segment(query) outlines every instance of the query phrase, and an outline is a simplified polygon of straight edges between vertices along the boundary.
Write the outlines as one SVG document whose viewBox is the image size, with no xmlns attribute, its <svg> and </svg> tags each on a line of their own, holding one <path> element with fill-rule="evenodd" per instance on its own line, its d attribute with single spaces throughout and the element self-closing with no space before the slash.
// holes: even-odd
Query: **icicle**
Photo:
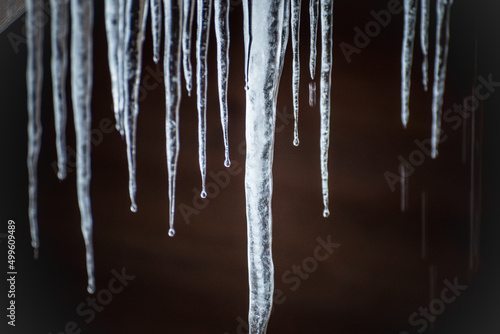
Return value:
<svg viewBox="0 0 500 334">
<path fill-rule="evenodd" d="M 290 21 L 290 10 L 288 10 L 290 7 L 290 1 L 292 0 L 284 0 L 284 8 L 285 8 L 283 16 L 283 20 L 284 24 L 283 27 L 283 31 L 281 39 L 281 49 L 280 53 L 279 74 L 278 85 L 275 91 L 276 95 L 278 93 L 280 80 L 284 65 L 286 51 L 288 43 L 289 33 L 289 26 L 288 22 Z"/>
<path fill-rule="evenodd" d="M 416 16 L 416 5 L 419 0 L 404 0 L 404 30 L 402 54 L 402 69 L 401 104 L 402 102 L 401 111 L 401 117 L 403 125 L 406 129 L 408 123 L 410 110 L 409 112 L 410 89 L 411 83 L 411 72 L 413 60 L 413 53 L 415 36 Z"/>
<path fill-rule="evenodd" d="M 317 32 L 319 5 L 319 0 L 310 0 L 309 6 L 310 24 L 310 51 L 309 66 L 311 79 L 314 80 L 316 67 L 316 60 L 317 50 L 316 46 L 317 38 Z"/>
<path fill-rule="evenodd" d="M 271 311 L 274 287 L 274 271 L 271 248 L 272 238 L 272 213 L 271 209 L 272 189 L 272 169 L 276 115 L 276 101 L 281 59 L 281 45 L 283 30 L 283 11 L 288 11 L 284 6 L 284 1 L 263 0 L 250 3 L 251 20 L 250 24 L 252 43 L 249 49 L 248 78 L 248 89 L 246 95 L 246 149 L 245 184 L 248 242 L 248 258 L 250 291 L 249 312 L 249 334 L 261 334 L 266 332 L 267 325 Z"/>
<path fill-rule="evenodd" d="M 328 168 L 328 155 L 330 131 L 330 105 L 331 83 L 332 61 L 332 47 L 333 5 L 333 1 L 321 0 L 321 22 L 322 46 L 321 53 L 322 59 L 321 68 L 320 93 L 321 99 L 320 103 L 321 123 L 320 145 L 321 157 L 321 170 L 322 186 L 324 209 L 323 216 L 327 218 L 330 214 L 329 209 Z"/>
<path fill-rule="evenodd" d="M 126 68 L 125 73 L 126 82 L 125 97 L 125 117 L 124 122 L 129 174 L 129 193 L 131 201 L 130 211 L 137 212 L 137 207 L 135 197 L 137 187 L 136 182 L 136 143 L 137 121 L 139 110 L 139 87 L 141 74 L 142 58 L 142 47 L 145 36 L 146 20 L 148 9 L 148 1 L 144 0 L 127 0 L 126 5 L 126 32 L 125 37 L 126 45 L 125 64 Z"/>
<path fill-rule="evenodd" d="M 313 81 L 309 83 L 309 106 L 311 107 L 315 107 L 316 103 L 316 82 Z"/>
<path fill-rule="evenodd" d="M 177 165 L 179 150 L 179 111 L 181 96 L 181 69 L 180 71 L 181 58 L 182 24 L 183 18 L 182 0 L 164 0 L 165 32 L 164 63 L 164 74 L 166 106 L 166 119 L 165 123 L 166 135 L 166 147 L 168 178 L 169 182 L 168 186 L 169 204 L 169 236 L 173 237 L 175 234 L 174 226 L 175 204 L 175 196 Z"/>
<path fill-rule="evenodd" d="M 422 71 L 423 75 L 423 82 L 424 90 L 427 91 L 428 89 L 428 53 L 429 39 L 428 35 L 429 23 L 429 14 L 430 0 L 421 0 L 421 16 L 420 35 L 421 47 L 423 55 Z"/>
<path fill-rule="evenodd" d="M 122 123 L 123 125 L 123 113 L 121 100 L 123 97 L 121 96 L 122 92 L 121 88 L 119 72 L 121 66 L 118 57 L 119 48 L 121 47 L 119 21 L 120 11 L 120 7 L 123 7 L 119 0 L 105 0 L 105 20 L 106 32 L 108 47 L 108 59 L 111 81 L 111 88 L 113 100 L 114 113 L 116 125 L 116 129 L 121 133 L 123 132 Z"/>
<path fill-rule="evenodd" d="M 202 190 L 200 195 L 203 199 L 207 197 L 206 189 L 206 101 L 207 79 L 207 57 L 209 37 L 211 14 L 212 0 L 198 0 L 197 9 L 197 35 L 196 50 L 197 72 L 197 98 L 198 120 L 199 157 L 199 161 L 202 183 Z"/>
<path fill-rule="evenodd" d="M 433 95 L 432 110 L 432 118 L 433 122 L 432 127 L 432 150 L 431 154 L 432 158 L 436 158 L 438 154 L 438 150 L 439 138 L 441 134 L 441 123 L 442 109 L 445 86 L 447 62 L 449 46 L 449 41 L 450 33 L 449 29 L 451 6 L 454 0 L 438 0 L 437 5 L 437 17 L 436 40 L 435 66 L 434 73 Z M 443 24 L 445 27 L 445 34 L 444 39 L 442 36 Z"/>
<path fill-rule="evenodd" d="M 244 46 L 244 64 L 245 86 L 245 90 L 249 89 L 248 88 L 248 73 L 249 53 L 251 41 L 250 22 L 250 7 L 249 0 L 242 0 L 243 18 L 243 24 Z"/>
<path fill-rule="evenodd" d="M 294 138 L 293 143 L 296 147 L 299 145 L 298 128 L 299 102 L 300 69 L 299 47 L 300 43 L 300 20 L 301 0 L 291 0 L 291 25 L 292 39 L 293 61 L 293 72 L 292 76 L 293 94 L 294 118 Z"/>
<path fill-rule="evenodd" d="M 231 164 L 229 156 L 228 131 L 228 119 L 227 96 L 229 61 L 229 45 L 230 41 L 229 36 L 229 16 L 230 0 L 215 0 L 215 16 L 214 20 L 215 24 L 215 29 L 217 44 L 218 83 L 219 93 L 220 114 L 223 134 L 225 153 L 225 158 L 224 165 L 229 168 Z"/>
<path fill-rule="evenodd" d="M 118 101 L 119 105 L 118 110 L 119 113 L 117 121 L 117 129 L 120 133 L 123 138 L 125 134 L 125 128 L 124 121 L 125 117 L 126 91 L 128 86 L 127 81 L 125 76 L 126 70 L 126 66 L 125 59 L 127 48 L 127 44 L 125 39 L 126 29 L 125 27 L 126 23 L 126 1 L 118 1 L 118 42 L 117 50 L 118 72 L 118 81 L 117 85 L 118 89 Z"/>
<path fill-rule="evenodd" d="M 51 59 L 52 81 L 53 91 L 54 117 L 56 136 L 56 145 L 58 161 L 58 178 L 61 180 L 65 179 L 66 175 L 67 156 L 66 151 L 66 124 L 67 116 L 66 93 L 66 80 L 68 61 L 68 44 L 69 12 L 69 0 L 50 0 L 52 22 L 51 20 L 51 50 L 52 54 Z"/>
<path fill-rule="evenodd" d="M 182 42 L 183 64 L 184 77 L 186 82 L 186 88 L 189 96 L 191 96 L 192 84 L 192 76 L 191 53 L 191 45 L 192 29 L 194 13 L 195 4 L 195 0 L 184 0 L 183 5 L 183 23 Z"/>
<path fill-rule="evenodd" d="M 37 203 L 37 192 L 38 180 L 37 169 L 39 153 L 40 153 L 42 128 L 41 121 L 41 107 L 43 72 L 43 40 L 44 26 L 38 24 L 36 18 L 43 14 L 42 4 L 38 1 L 34 0 L 27 0 L 27 7 L 26 28 L 27 40 L 27 47 L 28 53 L 26 79 L 27 85 L 28 125 L 27 129 L 28 135 L 28 148 L 27 165 L 29 177 L 29 215 L 31 239 L 31 244 L 34 249 L 34 257 L 37 258 L 39 245 L 38 230 Z"/>
<path fill-rule="evenodd" d="M 90 294 L 95 292 L 94 263 L 92 237 L 93 221 L 91 209 L 90 190 L 91 168 L 90 158 L 91 150 L 91 104 L 93 61 L 93 47 L 92 43 L 93 23 L 93 2 L 86 0 L 76 0 L 71 2 L 71 84 L 77 152 L 77 191 L 79 207 L 81 215 L 81 228 L 86 248 L 86 258 L 88 277 L 88 285 L 87 289 Z"/>
<path fill-rule="evenodd" d="M 151 25 L 153 41 L 153 59 L 155 63 L 158 63 L 160 59 L 160 44 L 161 36 L 162 16 L 161 0 L 150 0 L 151 16 Z"/>
</svg>

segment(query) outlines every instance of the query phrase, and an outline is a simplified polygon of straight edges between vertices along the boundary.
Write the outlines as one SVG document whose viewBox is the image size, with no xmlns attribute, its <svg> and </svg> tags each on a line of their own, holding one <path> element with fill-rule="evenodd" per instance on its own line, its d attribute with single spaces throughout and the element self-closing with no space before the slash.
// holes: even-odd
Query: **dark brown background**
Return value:
<svg viewBox="0 0 500 334">
<path fill-rule="evenodd" d="M 268 333 L 415 333 L 417 328 L 408 324 L 408 316 L 429 304 L 429 264 L 438 266 L 437 293 L 444 289 L 444 279 L 468 285 L 467 290 L 436 319 L 435 333 L 498 333 L 498 240 L 499 166 L 498 116 L 499 92 L 484 102 L 484 128 L 481 266 L 477 274 L 469 275 L 467 269 L 470 177 L 469 158 L 464 166 L 461 161 L 462 131 L 443 124 L 449 139 L 440 146 L 440 157 L 433 162 L 429 157 L 409 178 L 409 211 L 400 213 L 398 190 L 392 193 L 384 178 L 384 171 L 397 172 L 399 154 L 406 158 L 416 147 L 413 140 L 430 138 L 431 95 L 421 89 L 419 38 L 416 43 L 409 129 L 403 130 L 400 121 L 400 65 L 403 13 L 392 17 L 391 23 L 348 63 L 339 48 L 340 42 L 353 43 L 355 26 L 362 28 L 373 19 L 369 11 L 386 9 L 387 1 L 335 1 L 334 54 L 330 163 L 331 217 L 323 219 L 319 167 L 319 109 L 308 107 L 308 18 L 305 0 L 302 20 L 300 146 L 293 147 L 293 120 L 278 121 L 274 167 L 274 209 L 273 248 L 277 289 L 281 290 L 287 300 L 275 307 L 269 326 Z M 127 273 L 136 277 L 89 325 L 74 311 L 87 297 L 84 247 L 81 234 L 73 171 L 64 182 L 59 182 L 51 164 L 56 160 L 52 110 L 47 29 L 43 118 L 44 134 L 39 166 L 39 190 L 40 260 L 32 260 L 27 215 L 25 44 L 20 44 L 18 54 L 9 42 L 8 33 L 23 35 L 23 16 L 0 35 L 0 79 L 2 183 L 1 217 L 4 234 L 7 219 L 15 219 L 17 228 L 18 265 L 17 327 L 8 333 L 60 333 L 68 321 L 75 321 L 84 333 L 237 333 L 239 319 L 247 318 L 248 300 L 243 172 L 230 178 L 230 183 L 187 223 L 178 210 L 176 214 L 176 238 L 168 238 L 167 179 L 164 137 L 164 89 L 162 83 L 146 92 L 140 106 L 138 129 L 138 213 L 129 212 L 128 181 L 125 146 L 117 132 L 105 133 L 92 152 L 92 194 L 97 290 L 107 287 L 113 269 L 126 268 Z M 455 1 L 452 11 L 450 58 L 444 109 L 468 96 L 474 79 L 474 35 L 478 34 L 478 74 L 499 81 L 499 24 L 495 22 L 499 7 L 492 1 Z M 244 107 L 241 5 L 235 0 L 231 18 L 230 118 L 229 125 L 232 162 L 244 166 L 244 157 L 237 148 L 244 140 Z M 193 205 L 194 189 L 200 187 L 197 154 L 196 99 L 183 92 L 181 111 L 181 149 L 177 187 L 177 205 Z M 98 130 L 101 120 L 113 120 L 102 4 L 97 2 L 95 25 L 95 80 L 93 100 L 93 128 Z M 208 170 L 217 173 L 224 170 L 216 81 L 215 36 L 212 29 L 209 61 L 208 122 Z M 313 254 L 317 238 L 329 236 L 342 246 L 294 291 L 281 275 Z M 420 259 L 420 200 L 422 190 L 428 193 L 429 259 Z M 280 88 L 277 110 L 291 114 L 291 53 L 289 49 Z M 433 69 L 435 1 L 431 1 L 430 75 Z M 144 77 L 147 68 L 154 69 L 149 31 L 145 45 Z M 68 120 L 68 146 L 75 148 L 72 116 Z M 2 254 L 6 254 L 5 241 L 1 242 Z"/>
</svg>

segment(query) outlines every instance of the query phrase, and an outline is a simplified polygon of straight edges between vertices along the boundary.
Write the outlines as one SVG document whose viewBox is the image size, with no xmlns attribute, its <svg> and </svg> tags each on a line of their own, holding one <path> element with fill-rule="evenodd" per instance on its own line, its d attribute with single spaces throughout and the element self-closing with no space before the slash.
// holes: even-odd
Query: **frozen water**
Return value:
<svg viewBox="0 0 500 334">
<path fill-rule="evenodd" d="M 415 35 L 416 17 L 417 7 L 416 9 L 417 0 L 404 0 L 404 29 L 402 55 L 402 71 L 401 76 L 402 76 L 401 99 L 402 97 L 401 116 L 403 125 L 406 129 L 409 119 L 409 107 L 411 79 L 411 72 L 413 61 L 413 55 Z"/>
</svg>

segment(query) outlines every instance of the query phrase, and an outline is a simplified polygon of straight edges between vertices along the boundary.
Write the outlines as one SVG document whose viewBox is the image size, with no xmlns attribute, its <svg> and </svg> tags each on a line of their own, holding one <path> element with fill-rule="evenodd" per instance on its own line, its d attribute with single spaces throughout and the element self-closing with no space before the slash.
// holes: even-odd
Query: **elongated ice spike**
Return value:
<svg viewBox="0 0 500 334">
<path fill-rule="evenodd" d="M 248 70 L 249 54 L 249 50 L 251 42 L 250 19 L 250 5 L 249 0 L 242 0 L 243 20 L 243 26 L 244 48 L 244 66 L 245 86 L 245 90 L 249 89 L 248 88 Z"/>
<path fill-rule="evenodd" d="M 153 41 L 153 59 L 155 63 L 158 63 L 160 59 L 160 44 L 162 29 L 162 3 L 161 5 L 162 0 L 150 0 L 151 16 L 151 25 Z"/>
<path fill-rule="evenodd" d="M 90 195 L 91 165 L 91 105 L 93 62 L 93 43 L 92 39 L 94 10 L 92 1 L 84 0 L 73 0 L 71 4 L 71 85 L 77 152 L 77 191 L 79 207 L 81 215 L 81 228 L 86 248 L 86 259 L 88 278 L 88 285 L 87 289 L 89 293 L 95 293 L 94 262 L 93 245 L 92 238 L 93 222 Z"/>
<path fill-rule="evenodd" d="M 268 322 L 271 311 L 274 287 L 274 270 L 271 247 L 272 239 L 272 213 L 271 206 L 273 181 L 272 176 L 272 169 L 274 149 L 274 140 L 276 117 L 276 100 L 279 76 L 281 47 L 283 28 L 283 12 L 289 10 L 283 6 L 285 1 L 265 0 L 250 2 L 251 19 L 250 24 L 252 42 L 249 49 L 248 88 L 246 95 L 246 148 L 245 185 L 248 241 L 248 258 L 250 291 L 249 312 L 249 334 L 262 334 L 266 332 Z"/>
<path fill-rule="evenodd" d="M 330 214 L 329 209 L 328 162 L 328 156 L 330 132 L 330 121 L 331 81 L 332 65 L 333 27 L 333 1 L 325 0 L 321 0 L 321 35 L 322 39 L 321 58 L 320 98 L 321 130 L 320 134 L 321 168 L 322 187 L 324 208 L 323 216 L 327 218 Z"/>
<path fill-rule="evenodd" d="M 229 61 L 229 46 L 230 42 L 229 21 L 229 16 L 230 0 L 215 0 L 215 5 L 214 20 L 217 45 L 218 82 L 220 113 L 223 136 L 225 153 L 225 159 L 224 164 L 227 168 L 231 165 L 229 154 L 228 131 L 228 116 L 227 95 L 228 83 Z"/>
<path fill-rule="evenodd" d="M 317 50 L 316 46 L 317 38 L 318 12 L 319 14 L 319 0 L 310 0 L 309 6 L 310 26 L 310 49 L 309 66 L 311 79 L 314 80 L 316 68 L 316 64 Z"/>
<path fill-rule="evenodd" d="M 202 188 L 200 196 L 204 199 L 207 195 L 206 190 L 206 106 L 207 84 L 207 59 L 210 25 L 212 4 L 212 0 L 198 0 L 197 7 L 197 32 L 196 51 L 197 73 L 197 99 L 198 121 L 199 158 L 200 172 L 201 174 Z"/>
<path fill-rule="evenodd" d="M 137 212 L 137 206 L 135 197 L 137 188 L 136 179 L 136 144 L 137 120 L 139 112 L 139 91 L 142 63 L 142 55 L 143 43 L 145 36 L 146 20 L 149 2 L 145 0 L 127 0 L 126 30 L 125 39 L 127 48 L 126 49 L 125 60 L 126 66 L 125 75 L 126 79 L 124 119 L 125 133 L 129 174 L 129 192 L 131 203 L 130 211 Z"/>
<path fill-rule="evenodd" d="M 450 13 L 453 0 L 438 0 L 437 5 L 437 17 L 436 40 L 435 66 L 434 73 L 433 93 L 432 112 L 432 147 L 431 154 L 432 158 L 436 158 L 438 154 L 439 139 L 441 134 L 441 123 L 443 99 L 445 86 L 447 63 L 449 47 L 450 27 Z M 443 35 L 443 25 L 444 27 L 444 38 Z"/>
<path fill-rule="evenodd" d="M 427 91 L 428 89 L 428 79 L 429 81 L 428 72 L 428 59 L 429 37 L 429 14 L 430 0 L 421 0 L 421 15 L 420 36 L 421 46 L 423 57 L 422 67 L 423 81 L 424 90 Z"/>
<path fill-rule="evenodd" d="M 189 96 L 191 96 L 192 86 L 192 72 L 191 55 L 192 33 L 193 20 L 194 16 L 195 0 L 183 0 L 183 18 L 182 22 L 183 26 L 182 37 L 182 46 L 183 68 L 184 76 L 186 83 L 186 88 Z"/>
<path fill-rule="evenodd" d="M 42 126 L 41 121 L 41 106 L 43 75 L 43 40 L 44 26 L 34 19 L 43 15 L 42 3 L 35 0 L 27 0 L 26 32 L 28 57 L 27 62 L 26 80 L 27 86 L 27 99 L 28 121 L 27 131 L 28 135 L 27 164 L 29 180 L 29 216 L 31 239 L 31 244 L 34 249 L 35 258 L 39 247 L 37 207 L 38 177 L 38 161 L 41 145 Z"/>
<path fill-rule="evenodd" d="M 401 60 L 402 68 L 401 77 L 402 81 L 401 88 L 401 117 L 403 126 L 406 128 L 409 120 L 409 113 L 410 115 L 409 107 L 411 80 L 411 72 L 413 60 L 413 55 L 415 35 L 417 5 L 418 0 L 404 0 L 404 29 L 402 53 Z"/>
<path fill-rule="evenodd" d="M 117 82 L 118 90 L 118 111 L 119 113 L 116 127 L 123 138 L 125 135 L 125 125 L 124 125 L 126 102 L 126 92 L 128 85 L 126 78 L 126 70 L 127 66 L 125 58 L 127 49 L 126 32 L 126 13 L 127 5 L 126 1 L 118 1 L 118 33 L 117 50 L 118 72 L 118 84 Z"/>
<path fill-rule="evenodd" d="M 294 135 L 293 144 L 298 147 L 299 143 L 298 128 L 299 106 L 299 97 L 300 75 L 300 58 L 299 54 L 300 36 L 300 20 L 301 0 L 291 0 L 291 16 L 290 14 L 291 22 L 292 41 L 293 59 L 293 72 L 292 76 L 293 96 L 294 118 Z"/>
<path fill-rule="evenodd" d="M 181 96 L 181 51 L 183 11 L 183 4 L 182 0 L 164 0 L 165 34 L 164 61 L 164 68 L 166 107 L 166 117 L 165 121 L 166 137 L 166 147 L 168 178 L 169 214 L 169 236 L 173 237 L 175 234 L 174 226 L 175 208 L 175 195 L 177 166 L 179 151 L 179 111 Z"/>
<path fill-rule="evenodd" d="M 122 1 L 116 0 L 105 0 L 105 21 L 108 50 L 108 59 L 111 81 L 111 88 L 116 128 L 119 132 L 123 132 L 122 126 L 123 122 L 123 113 L 121 99 L 123 98 L 121 95 L 122 93 L 120 77 L 119 73 L 121 65 L 118 58 L 118 53 L 121 46 L 119 21 L 120 19 L 120 6 L 123 7 Z"/>
</svg>

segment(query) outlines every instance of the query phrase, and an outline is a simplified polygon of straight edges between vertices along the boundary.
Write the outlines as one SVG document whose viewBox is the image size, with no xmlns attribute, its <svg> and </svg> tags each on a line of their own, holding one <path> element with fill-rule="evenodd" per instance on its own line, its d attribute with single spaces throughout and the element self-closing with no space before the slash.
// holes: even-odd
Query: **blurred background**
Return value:
<svg viewBox="0 0 500 334">
<path fill-rule="evenodd" d="M 492 83 L 491 95 L 469 113 L 457 113 L 481 79 L 500 83 L 499 5 L 492 1 L 454 1 L 451 16 L 451 35 L 442 129 L 447 138 L 439 147 L 439 157 L 434 161 L 415 143 L 430 139 L 432 93 L 422 89 L 420 40 L 417 27 L 412 78 L 409 127 L 405 130 L 400 122 L 401 48 L 404 13 L 392 14 L 389 23 L 359 48 L 355 37 L 376 19 L 373 15 L 403 1 L 336 1 L 334 8 L 334 56 L 330 153 L 330 218 L 323 219 L 319 159 L 319 105 L 309 106 L 309 28 L 308 1 L 303 1 L 301 25 L 300 147 L 293 147 L 292 58 L 290 41 L 278 99 L 274 166 L 273 241 L 276 297 L 267 333 L 499 333 L 499 263 L 499 158 L 500 93 Z M 76 192 L 74 161 L 75 138 L 71 108 L 68 119 L 68 178 L 61 183 L 57 178 L 50 66 L 49 25 L 46 29 L 42 148 L 38 166 L 40 257 L 34 261 L 29 236 L 26 155 L 26 52 L 24 14 L 0 33 L 1 218 L 0 247 L 3 260 L 0 291 L 3 311 L 7 307 L 6 266 L 7 249 L 5 235 L 9 218 L 16 222 L 17 267 L 16 328 L 7 327 L 4 314 L 0 326 L 5 333 L 247 333 L 248 294 L 244 181 L 244 122 L 245 108 L 241 1 L 233 0 L 230 16 L 231 30 L 229 96 L 229 137 L 232 168 L 225 168 L 218 102 L 214 25 L 210 37 L 207 137 L 209 198 L 202 200 L 199 196 L 201 182 L 198 166 L 196 97 L 183 92 L 180 117 L 181 141 L 177 183 L 176 237 L 168 237 L 168 208 L 164 121 L 163 66 L 153 63 L 150 27 L 145 41 L 137 149 L 138 213 L 130 212 L 125 144 L 114 127 L 102 1 L 95 1 L 92 178 L 91 186 L 97 290 L 95 311 L 89 311 L 84 250 Z M 429 72 L 432 84 L 435 46 L 435 0 L 431 1 Z M 409 162 L 403 195 L 400 181 L 393 182 L 403 160 Z M 129 278 L 122 290 L 114 277 L 124 271 Z M 443 302 L 454 295 L 449 286 L 458 286 L 454 302 Z M 337 244 L 333 250 L 317 248 L 328 242 Z M 346 56 L 347 45 L 358 48 L 356 52 Z M 110 281 L 120 292 L 110 293 Z"/>
</svg>

